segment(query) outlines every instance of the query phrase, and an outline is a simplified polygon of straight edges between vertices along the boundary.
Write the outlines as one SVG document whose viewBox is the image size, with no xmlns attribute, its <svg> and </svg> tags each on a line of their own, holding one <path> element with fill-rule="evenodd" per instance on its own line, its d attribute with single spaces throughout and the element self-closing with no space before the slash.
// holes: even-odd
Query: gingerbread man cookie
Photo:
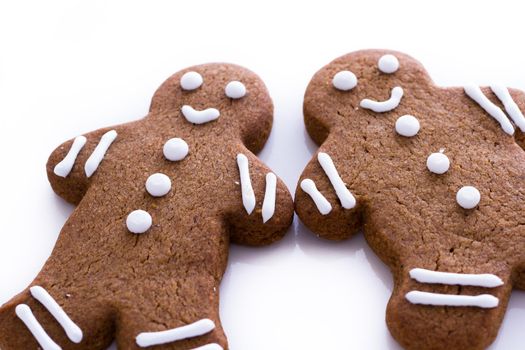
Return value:
<svg viewBox="0 0 525 350">
<path fill-rule="evenodd" d="M 255 246 L 270 244 L 284 235 L 293 218 L 293 202 L 284 184 L 253 154 L 262 148 L 271 131 L 273 111 L 272 102 L 262 81 L 253 73 L 238 66 L 226 64 L 207 64 L 186 69 L 170 77 L 157 91 L 153 97 L 149 114 L 142 120 L 92 132 L 63 144 L 51 154 L 47 167 L 49 180 L 56 193 L 77 207 L 63 228 L 51 256 L 31 286 L 0 308 L 0 348 L 4 350 L 17 349 L 106 349 L 115 337 L 120 349 L 195 349 L 208 350 L 227 349 L 227 342 L 219 321 L 219 285 L 226 267 L 229 242 Z"/>
<path fill-rule="evenodd" d="M 525 289 L 525 153 L 519 145 L 525 130 L 525 93 L 500 86 L 453 88 L 442 88 L 435 85 L 419 62 L 402 53 L 372 50 L 352 53 L 338 58 L 317 72 L 309 84 L 304 98 L 304 113 L 307 130 L 320 149 L 303 172 L 296 195 L 296 211 L 304 223 L 321 237 L 338 241 L 347 238 L 363 229 L 367 242 L 394 274 L 394 290 L 387 308 L 386 321 L 393 336 L 407 349 L 483 349 L 493 341 L 501 324 L 512 288 Z"/>
</svg>

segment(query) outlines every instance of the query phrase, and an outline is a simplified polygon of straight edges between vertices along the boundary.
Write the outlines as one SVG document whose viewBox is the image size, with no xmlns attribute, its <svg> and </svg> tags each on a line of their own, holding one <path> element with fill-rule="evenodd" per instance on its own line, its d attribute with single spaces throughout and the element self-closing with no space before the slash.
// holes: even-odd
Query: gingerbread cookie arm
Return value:
<svg viewBox="0 0 525 350">
<path fill-rule="evenodd" d="M 121 127 L 109 127 L 94 131 L 84 135 L 79 136 L 62 144 L 53 151 L 49 158 L 46 166 L 47 170 L 48 178 L 53 189 L 56 193 L 67 201 L 73 204 L 78 204 L 86 192 L 92 178 L 115 142 L 119 139 L 119 131 Z"/>
<path fill-rule="evenodd" d="M 295 206 L 297 214 L 306 226 L 324 238 L 334 240 L 340 240 L 345 239 L 357 233 L 362 223 L 362 212 L 364 207 L 356 193 L 359 188 L 356 177 L 358 173 L 357 168 L 349 169 L 342 166 L 344 162 L 339 153 L 334 151 L 335 147 L 334 139 L 329 137 L 305 168 L 298 184 L 295 196 Z"/>
<path fill-rule="evenodd" d="M 284 236 L 293 219 L 293 202 L 290 194 L 285 184 L 251 152 L 242 146 L 234 156 L 237 166 L 236 172 L 238 176 L 236 182 L 239 193 L 237 202 L 228 211 L 227 219 L 230 224 L 230 239 L 235 243 L 254 246 L 265 245 L 278 240 Z"/>
</svg>

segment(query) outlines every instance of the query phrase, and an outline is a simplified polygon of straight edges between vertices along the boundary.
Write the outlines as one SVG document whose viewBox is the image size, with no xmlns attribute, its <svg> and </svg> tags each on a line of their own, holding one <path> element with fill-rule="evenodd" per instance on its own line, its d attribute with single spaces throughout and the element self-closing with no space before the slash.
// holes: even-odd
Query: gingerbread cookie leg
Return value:
<svg viewBox="0 0 525 350">
<path fill-rule="evenodd" d="M 92 301 L 90 296 L 73 295 L 63 291 L 61 293 L 56 285 L 43 286 L 35 285 L 18 295 L 0 309 L 0 346 L 1 350 L 38 349 L 48 350 L 71 349 L 105 349 L 111 344 L 114 330 L 112 319 L 106 307 Z"/>
</svg>

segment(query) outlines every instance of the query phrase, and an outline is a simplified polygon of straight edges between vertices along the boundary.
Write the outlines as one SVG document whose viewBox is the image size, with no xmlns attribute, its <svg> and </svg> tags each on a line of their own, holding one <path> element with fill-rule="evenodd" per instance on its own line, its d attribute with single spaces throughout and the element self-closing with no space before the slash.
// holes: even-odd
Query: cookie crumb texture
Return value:
<svg viewBox="0 0 525 350">
<path fill-rule="evenodd" d="M 496 338 L 512 288 L 525 289 L 525 153 L 522 148 L 525 96 L 523 92 L 503 87 L 479 88 L 443 88 L 435 85 L 419 62 L 400 52 L 368 50 L 348 54 L 333 61 L 314 75 L 306 91 L 304 102 L 305 124 L 310 135 L 320 147 L 319 152 L 330 156 L 343 183 L 356 199 L 355 207 L 347 208 L 342 204 L 340 185 L 325 171 L 316 154 L 302 173 L 299 184 L 312 184 L 307 188 L 298 185 L 295 204 L 299 217 L 312 231 L 326 239 L 343 240 L 363 229 L 368 243 L 394 274 L 394 290 L 387 308 L 386 322 L 394 338 L 407 349 L 484 349 Z M 339 72 L 352 72 L 358 83 L 350 90 L 338 89 L 332 82 Z M 407 114 L 418 120 L 417 132 L 399 133 L 398 119 Z M 411 277 L 410 272 L 423 270 L 425 278 Z M 444 160 L 427 162 L 431 154 L 439 154 Z M 501 280 L 501 284 L 479 284 L 479 280 Z M 308 191 L 314 184 L 318 191 Z"/>
<path fill-rule="evenodd" d="M 149 114 L 142 120 L 95 131 L 78 138 L 64 143 L 51 154 L 47 166 L 48 179 L 56 193 L 77 207 L 64 226 L 51 256 L 31 286 L 47 299 L 37 300 L 28 288 L 0 308 L 0 346 L 1 350 L 61 349 L 106 349 L 115 338 L 120 349 L 135 349 L 151 347 L 157 349 L 228 349 L 228 344 L 219 320 L 219 285 L 226 267 L 230 242 L 254 246 L 270 244 L 283 236 L 293 219 L 293 204 L 291 196 L 281 180 L 276 181 L 264 219 L 262 211 L 266 188 L 266 175 L 272 172 L 253 154 L 261 150 L 271 130 L 273 114 L 272 102 L 262 81 L 254 73 L 238 66 L 226 64 L 208 64 L 189 68 L 170 77 L 154 94 Z M 247 158 L 247 173 L 255 200 L 255 208 L 250 215 L 245 211 L 237 159 L 239 153 Z M 227 97 L 225 89 L 231 81 L 241 82 L 246 89 L 244 96 Z M 131 220 L 137 211 L 149 220 Z M 191 106 L 191 116 L 183 115 L 183 106 Z M 214 118 L 207 118 L 212 110 Z"/>
</svg>

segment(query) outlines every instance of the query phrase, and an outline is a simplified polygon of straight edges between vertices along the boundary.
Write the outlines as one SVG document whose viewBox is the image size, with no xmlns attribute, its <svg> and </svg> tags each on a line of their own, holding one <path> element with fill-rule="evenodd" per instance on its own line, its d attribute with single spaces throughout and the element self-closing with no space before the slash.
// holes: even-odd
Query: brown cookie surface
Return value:
<svg viewBox="0 0 525 350">
<path fill-rule="evenodd" d="M 105 349 L 115 337 L 120 349 L 136 349 L 144 347 L 187 350 L 207 345 L 206 350 L 227 349 L 227 342 L 219 320 L 219 287 L 227 262 L 229 243 L 236 243 L 257 246 L 273 243 L 284 235 L 293 218 L 293 203 L 286 187 L 253 153 L 260 151 L 269 135 L 272 126 L 273 106 L 263 81 L 249 70 L 231 64 L 206 64 L 185 69 L 166 80 L 154 95 L 149 113 L 143 120 L 95 131 L 60 145 L 50 156 L 47 166 L 48 179 L 56 193 L 77 206 L 62 230 L 51 257 L 29 288 L 0 308 L 0 349 Z"/>
<path fill-rule="evenodd" d="M 402 53 L 376 50 L 368 50 L 348 54 L 333 61 L 314 75 L 305 94 L 304 113 L 307 130 L 320 148 L 302 174 L 296 194 L 296 210 L 300 218 L 312 231 L 327 239 L 340 240 L 350 237 L 363 227 L 368 244 L 392 270 L 395 287 L 388 306 L 386 320 L 391 333 L 406 349 L 484 349 L 494 340 L 502 320 L 512 287 L 524 288 L 525 236 L 523 207 L 525 202 L 525 153 L 520 146 L 524 129 L 525 93 L 500 87 L 486 88 L 442 88 L 435 85 L 419 62 Z"/>
</svg>

